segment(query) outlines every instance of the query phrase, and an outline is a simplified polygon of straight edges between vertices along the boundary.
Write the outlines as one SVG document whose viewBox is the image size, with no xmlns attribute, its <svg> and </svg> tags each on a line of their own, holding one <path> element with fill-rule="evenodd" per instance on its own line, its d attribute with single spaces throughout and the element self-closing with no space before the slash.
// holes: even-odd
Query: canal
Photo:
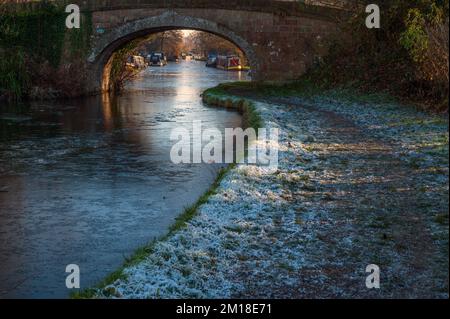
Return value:
<svg viewBox="0 0 450 319">
<path fill-rule="evenodd" d="M 169 65 L 163 68 L 148 68 L 127 86 L 127 90 L 119 96 L 105 95 L 60 102 L 35 102 L 19 106 L 2 106 L 0 116 L 0 298 L 67 298 L 70 293 L 65 284 L 67 264 L 78 264 L 81 272 L 81 288 L 91 286 L 122 265 L 126 257 L 131 255 L 135 249 L 165 234 L 175 218 L 209 188 L 221 166 L 217 164 L 171 164 L 170 149 L 175 142 L 170 141 L 170 132 L 181 125 L 191 128 L 193 120 L 202 120 L 204 128 L 215 127 L 223 131 L 225 127 L 241 126 L 241 116 L 234 112 L 202 105 L 200 94 L 205 89 L 226 81 L 247 80 L 246 73 L 221 71 L 204 67 L 204 63 L 192 61 Z"/>
</svg>

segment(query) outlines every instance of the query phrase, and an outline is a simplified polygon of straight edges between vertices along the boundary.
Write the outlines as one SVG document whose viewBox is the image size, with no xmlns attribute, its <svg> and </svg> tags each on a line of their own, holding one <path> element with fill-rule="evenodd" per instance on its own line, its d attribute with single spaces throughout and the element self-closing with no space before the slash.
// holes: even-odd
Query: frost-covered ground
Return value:
<svg viewBox="0 0 450 319">
<path fill-rule="evenodd" d="M 253 165 L 241 165 L 230 171 L 223 180 L 218 190 L 183 229 L 155 245 L 153 252 L 142 262 L 124 270 L 126 277 L 98 291 L 97 297 L 144 298 L 228 298 L 232 297 L 283 298 L 339 298 L 448 297 L 448 122 L 442 118 L 429 116 L 392 103 L 381 104 L 343 101 L 328 97 L 305 99 L 293 98 L 260 100 L 253 103 L 268 127 L 279 127 L 281 131 L 279 143 L 279 169 L 275 172 Z M 381 268 L 381 290 L 368 290 L 365 285 L 365 267 L 375 263 Z"/>
</svg>

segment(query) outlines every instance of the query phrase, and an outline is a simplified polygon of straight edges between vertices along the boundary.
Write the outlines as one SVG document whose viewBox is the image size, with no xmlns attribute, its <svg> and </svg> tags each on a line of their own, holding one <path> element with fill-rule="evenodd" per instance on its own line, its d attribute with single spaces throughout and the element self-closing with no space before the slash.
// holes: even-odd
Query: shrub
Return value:
<svg viewBox="0 0 450 319">
<path fill-rule="evenodd" d="M 358 12 L 342 22 L 342 29 L 352 37 L 342 37 L 341 33 L 338 38 L 334 39 L 329 56 L 321 63 L 310 71 L 308 77 L 314 82 L 323 86 L 330 86 L 343 85 L 353 86 L 365 91 L 376 90 L 382 90 L 407 99 L 420 102 L 423 106 L 435 111 L 443 111 L 448 109 L 448 48 L 449 44 L 448 35 L 448 0 L 388 0 L 380 1 L 381 17 L 381 29 L 367 29 L 364 22 L 367 14 L 360 7 L 353 12 Z"/>
</svg>

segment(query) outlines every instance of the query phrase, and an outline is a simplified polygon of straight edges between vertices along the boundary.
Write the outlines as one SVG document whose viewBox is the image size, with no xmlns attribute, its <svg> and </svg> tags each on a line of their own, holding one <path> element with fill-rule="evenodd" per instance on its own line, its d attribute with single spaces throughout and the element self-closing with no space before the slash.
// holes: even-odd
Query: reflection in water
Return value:
<svg viewBox="0 0 450 319">
<path fill-rule="evenodd" d="M 104 125 L 104 129 L 106 132 L 110 132 L 114 128 L 112 108 L 111 101 L 111 96 L 109 93 L 106 93 L 102 94 L 102 110 Z"/>
<path fill-rule="evenodd" d="M 199 95 L 204 89 L 229 80 L 245 79 L 244 73 L 230 73 L 207 68 L 202 63 L 185 62 L 165 67 L 148 69 L 129 85 L 127 92 L 118 97 L 104 95 L 60 103 L 40 102 L 25 106 L 21 113 L 14 112 L 5 106 L 0 114 L 0 297 L 66 297 L 70 293 L 65 287 L 65 265 L 73 263 L 80 265 L 82 288 L 92 285 L 122 264 L 124 257 L 153 238 L 163 235 L 176 216 L 187 206 L 194 202 L 211 184 L 220 166 L 203 164 L 175 165 L 170 162 L 170 132 L 175 126 L 184 125 L 190 129 L 193 120 L 202 120 L 204 127 L 240 127 L 241 117 L 236 113 L 204 106 Z"/>
</svg>

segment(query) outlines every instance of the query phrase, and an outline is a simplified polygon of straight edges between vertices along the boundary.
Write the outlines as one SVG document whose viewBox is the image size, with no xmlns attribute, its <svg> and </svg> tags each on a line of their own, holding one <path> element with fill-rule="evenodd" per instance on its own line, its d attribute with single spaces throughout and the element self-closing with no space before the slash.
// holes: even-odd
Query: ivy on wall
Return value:
<svg viewBox="0 0 450 319">
<path fill-rule="evenodd" d="M 62 62 L 63 56 L 72 59 L 85 56 L 89 50 L 92 27 L 92 18 L 90 13 L 82 13 L 82 29 L 67 29 L 65 23 L 67 15 L 64 8 L 48 3 L 43 3 L 36 9 L 26 9 L 15 12 L 2 12 L 0 18 L 0 95 L 6 92 L 14 97 L 19 98 L 25 95 L 30 85 L 30 78 L 26 73 L 26 63 L 38 64 L 48 62 L 55 70 Z"/>
</svg>

